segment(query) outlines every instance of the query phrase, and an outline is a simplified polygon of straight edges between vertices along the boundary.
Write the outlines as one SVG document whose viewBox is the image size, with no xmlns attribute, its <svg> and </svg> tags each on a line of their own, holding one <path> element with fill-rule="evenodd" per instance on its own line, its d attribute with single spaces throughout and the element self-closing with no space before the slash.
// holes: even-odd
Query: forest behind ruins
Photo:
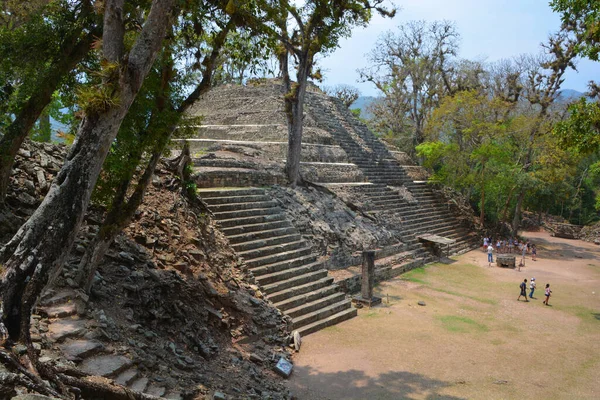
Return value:
<svg viewBox="0 0 600 400">
<path fill-rule="evenodd" d="M 71 399 L 73 387 L 85 393 L 115 394 L 118 390 L 108 384 L 93 384 L 56 366 L 50 367 L 40 362 L 31 340 L 31 316 L 45 287 L 60 275 L 79 234 L 89 209 L 93 209 L 100 226 L 79 260 L 72 279 L 83 294 L 90 295 L 98 267 L 117 236 L 131 224 L 158 169 L 170 169 L 178 178 L 183 196 L 195 207 L 204 207 L 196 197 L 185 149 L 177 159 L 160 164 L 174 147 L 172 140 L 192 137 L 202 117 L 187 114 L 194 102 L 213 87 L 277 78 L 281 83 L 289 137 L 285 171 L 290 187 L 308 185 L 299 172 L 306 90 L 309 84 L 321 85 L 324 75 L 318 60 L 332 53 L 354 28 L 367 26 L 375 15 L 390 19 L 402 13 L 401 6 L 384 0 L 295 1 L 249 0 L 180 1 L 170 0 L 35 0 L 26 2 L 5 0 L 0 3 L 0 360 L 14 375 L 0 373 L 0 385 L 23 385 L 42 394 Z M 564 97 L 564 75 L 583 58 L 600 62 L 600 3 L 592 0 L 551 0 L 551 6 L 561 17 L 562 24 L 540 47 L 539 52 L 495 62 L 460 59 L 460 32 L 451 21 L 411 21 L 381 36 L 376 47 L 365 55 L 370 65 L 359 72 L 362 80 L 376 86 L 379 96 L 370 106 L 365 123 L 390 146 L 408 154 L 429 171 L 431 182 L 442 184 L 465 198 L 488 231 L 518 233 L 526 210 L 538 218 L 548 214 L 575 225 L 594 225 L 600 220 L 600 85 L 590 81 L 588 93 L 576 99 Z M 60 143 L 68 148 L 66 157 L 54 175 L 42 203 L 26 218 L 15 212 L 22 204 L 9 200 L 17 156 L 30 152 L 29 142 Z M 350 83 L 322 89 L 350 106 L 361 95 Z M 28 350 L 17 359 L 12 350 L 20 343 Z"/>
</svg>

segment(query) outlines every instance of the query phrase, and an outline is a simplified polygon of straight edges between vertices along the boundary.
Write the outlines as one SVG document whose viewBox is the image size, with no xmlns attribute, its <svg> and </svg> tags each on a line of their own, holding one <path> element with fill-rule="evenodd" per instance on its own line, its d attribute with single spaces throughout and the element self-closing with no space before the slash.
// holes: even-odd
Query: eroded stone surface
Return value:
<svg viewBox="0 0 600 400">
<path fill-rule="evenodd" d="M 60 342 L 69 337 L 79 336 L 85 333 L 85 321 L 77 319 L 62 319 L 53 322 L 48 326 L 49 334 L 50 339 L 56 342 Z"/>
<path fill-rule="evenodd" d="M 130 389 L 139 392 L 143 392 L 146 388 L 149 382 L 148 378 L 144 377 L 142 377 L 134 382 L 130 387 Z"/>
<path fill-rule="evenodd" d="M 123 356 L 106 355 L 87 358 L 80 366 L 81 370 L 89 374 L 107 377 L 116 375 L 121 371 L 127 368 L 132 364 L 131 360 Z"/>
<path fill-rule="evenodd" d="M 84 358 L 103 349 L 104 347 L 101 343 L 96 341 L 90 340 L 79 339 L 77 340 L 69 340 L 63 344 L 59 346 L 64 354 L 68 359 L 72 360 L 80 358 Z"/>
<path fill-rule="evenodd" d="M 48 317 L 53 318 L 61 318 L 77 314 L 77 308 L 75 302 L 69 302 L 67 303 L 49 307 L 44 310 Z"/>
</svg>

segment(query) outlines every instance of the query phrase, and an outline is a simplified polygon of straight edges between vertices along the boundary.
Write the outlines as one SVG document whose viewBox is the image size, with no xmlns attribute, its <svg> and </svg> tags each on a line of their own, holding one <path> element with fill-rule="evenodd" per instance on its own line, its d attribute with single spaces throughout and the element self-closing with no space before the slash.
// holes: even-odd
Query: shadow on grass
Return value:
<svg viewBox="0 0 600 400">
<path fill-rule="evenodd" d="M 430 378 L 423 375 L 405 371 L 391 371 L 374 377 L 357 370 L 353 370 L 331 373 L 320 372 L 311 367 L 297 367 L 294 371 L 294 375 L 288 386 L 299 399 L 344 399 L 348 400 L 379 399 L 407 399 L 417 397 L 427 399 L 464 400 L 464 398 L 440 394 L 440 390 L 453 385 L 452 383 Z"/>
<path fill-rule="evenodd" d="M 600 321 L 600 313 L 592 313 L 592 314 L 595 319 Z"/>
</svg>

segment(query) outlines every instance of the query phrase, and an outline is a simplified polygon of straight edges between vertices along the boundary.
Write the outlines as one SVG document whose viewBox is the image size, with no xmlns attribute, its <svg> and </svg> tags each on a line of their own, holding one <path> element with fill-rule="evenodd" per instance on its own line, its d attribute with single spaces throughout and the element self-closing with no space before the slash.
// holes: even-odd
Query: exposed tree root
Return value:
<svg viewBox="0 0 600 400">
<path fill-rule="evenodd" d="M 17 387 L 22 387 L 39 394 L 50 396 L 55 398 L 69 400 L 74 399 L 103 398 L 119 400 L 154 400 L 158 397 L 136 392 L 122 386 L 114 384 L 109 380 L 100 377 L 90 376 L 76 369 L 63 366 L 59 367 L 47 364 L 36 364 L 39 375 L 28 370 L 23 364 L 29 362 L 24 360 L 20 361 L 6 349 L 0 348 L 0 362 L 9 372 L 0 372 L 0 399 L 13 397 Z"/>
</svg>

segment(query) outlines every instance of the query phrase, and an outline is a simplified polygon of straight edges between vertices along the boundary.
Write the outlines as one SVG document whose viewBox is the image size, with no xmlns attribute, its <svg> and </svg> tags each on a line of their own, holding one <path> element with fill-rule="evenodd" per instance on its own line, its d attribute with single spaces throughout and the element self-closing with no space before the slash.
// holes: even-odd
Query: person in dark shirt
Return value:
<svg viewBox="0 0 600 400">
<path fill-rule="evenodd" d="M 517 300 L 519 301 L 521 296 L 523 296 L 524 297 L 526 302 L 528 302 L 526 290 L 527 290 L 527 279 L 523 279 L 525 280 L 520 284 L 520 294 Z"/>
</svg>

